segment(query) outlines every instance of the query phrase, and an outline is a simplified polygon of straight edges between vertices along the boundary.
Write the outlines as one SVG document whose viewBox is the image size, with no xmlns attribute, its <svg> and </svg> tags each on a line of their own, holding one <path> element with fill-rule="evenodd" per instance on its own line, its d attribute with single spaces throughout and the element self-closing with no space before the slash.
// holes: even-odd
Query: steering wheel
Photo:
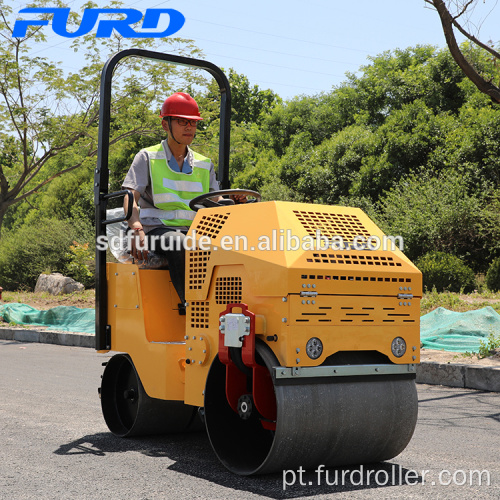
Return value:
<svg viewBox="0 0 500 500">
<path fill-rule="evenodd" d="M 226 199 L 215 201 L 211 200 L 210 198 L 227 195 L 250 195 L 256 198 L 247 201 L 246 203 L 253 203 L 261 201 L 261 194 L 255 191 L 246 189 L 227 189 L 225 190 L 212 191 L 198 196 L 191 200 L 189 204 L 189 208 L 195 211 L 197 211 L 202 208 L 222 207 L 235 204 L 234 200 Z"/>
</svg>

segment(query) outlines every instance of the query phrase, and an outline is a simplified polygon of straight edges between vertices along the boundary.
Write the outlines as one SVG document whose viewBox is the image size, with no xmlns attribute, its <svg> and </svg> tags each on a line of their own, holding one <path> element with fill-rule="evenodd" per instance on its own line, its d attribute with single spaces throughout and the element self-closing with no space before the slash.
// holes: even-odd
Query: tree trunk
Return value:
<svg viewBox="0 0 500 500">
<path fill-rule="evenodd" d="M 0 207 L 0 237 L 1 239 L 2 226 L 4 218 L 8 208 L 8 205 L 4 204 L 1 204 Z"/>
<path fill-rule="evenodd" d="M 454 35 L 453 26 L 456 22 L 451 15 L 446 6 L 443 0 L 426 0 L 433 4 L 437 11 L 440 17 L 446 41 L 452 56 L 464 73 L 476 86 L 479 90 L 489 96 L 493 102 L 500 104 L 500 89 L 480 76 L 474 68 L 464 56 L 461 51 Z"/>
</svg>

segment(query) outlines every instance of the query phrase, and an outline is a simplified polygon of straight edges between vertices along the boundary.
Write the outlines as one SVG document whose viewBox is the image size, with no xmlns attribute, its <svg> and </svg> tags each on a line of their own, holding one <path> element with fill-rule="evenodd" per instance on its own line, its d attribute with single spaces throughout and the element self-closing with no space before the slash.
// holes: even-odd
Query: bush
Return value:
<svg viewBox="0 0 500 500">
<path fill-rule="evenodd" d="M 498 259 L 494 260 L 488 270 L 486 277 L 486 284 L 488 289 L 493 292 L 500 291 L 500 258 L 496 258 Z"/>
<path fill-rule="evenodd" d="M 423 280 L 424 286 L 428 291 L 434 288 L 439 292 L 445 291 L 456 292 L 464 291 L 469 292 L 473 290 L 475 286 L 475 278 L 473 270 L 463 263 L 461 259 L 455 256 L 441 252 L 436 251 L 425 254 L 415 262 L 417 266 L 423 274 Z"/>
<path fill-rule="evenodd" d="M 40 274 L 44 273 L 57 272 L 66 273 L 69 264 L 75 259 L 69 251 L 73 241 L 78 239 L 78 230 L 72 221 L 62 221 L 54 219 L 37 220 L 36 225 L 25 225 L 15 231 L 11 231 L 0 243 L 0 284 L 6 290 L 12 291 L 20 289 L 33 289 Z"/>
<path fill-rule="evenodd" d="M 498 241 L 498 219 L 495 211 L 496 205 L 487 209 L 488 199 L 486 186 L 471 194 L 470 190 L 471 184 L 466 176 L 450 171 L 438 177 L 430 177 L 430 174 L 411 175 L 403 179 L 390 191 L 381 198 L 380 203 L 382 229 L 386 234 L 403 236 L 405 245 L 404 252 L 413 261 L 427 253 L 429 248 L 448 254 L 461 256 L 477 272 L 486 272 L 485 264 L 489 261 L 492 244 L 486 245 L 485 241 L 494 242 Z"/>
<path fill-rule="evenodd" d="M 73 245 L 69 246 L 70 252 L 67 256 L 69 258 L 69 262 L 67 265 L 65 274 L 70 277 L 83 284 L 87 288 L 94 288 L 95 284 L 95 274 L 94 249 L 88 247 L 90 243 L 80 244 L 76 241 L 73 241 Z"/>
</svg>

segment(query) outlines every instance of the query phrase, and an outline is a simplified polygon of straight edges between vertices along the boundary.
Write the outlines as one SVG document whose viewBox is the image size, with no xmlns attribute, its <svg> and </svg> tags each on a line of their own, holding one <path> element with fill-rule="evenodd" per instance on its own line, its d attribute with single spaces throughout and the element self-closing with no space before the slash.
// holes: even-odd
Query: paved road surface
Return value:
<svg viewBox="0 0 500 500">
<path fill-rule="evenodd" d="M 418 425 L 413 440 L 403 453 L 388 463 L 372 466 L 332 469 L 325 473 L 292 471 L 256 478 L 244 478 L 232 475 L 216 460 L 205 433 L 132 439 L 117 439 L 108 432 L 101 415 L 97 389 L 106 356 L 97 354 L 91 349 L 0 341 L 0 499 L 151 499 L 334 498 L 491 498 L 500 499 L 500 394 L 419 385 L 420 412 Z M 479 475 L 470 470 L 489 471 L 490 487 L 484 472 L 479 486 Z M 466 481 L 464 486 L 454 484 Z"/>
</svg>

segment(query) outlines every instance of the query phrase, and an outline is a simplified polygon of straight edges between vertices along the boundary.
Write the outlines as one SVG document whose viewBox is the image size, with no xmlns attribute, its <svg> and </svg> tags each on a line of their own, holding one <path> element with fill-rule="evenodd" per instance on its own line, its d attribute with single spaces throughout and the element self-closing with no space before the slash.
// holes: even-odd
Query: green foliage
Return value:
<svg viewBox="0 0 500 500">
<path fill-rule="evenodd" d="M 495 292 L 500 291 L 500 258 L 498 258 L 493 261 L 488 270 L 486 277 L 486 282 L 487 288 L 491 291 Z"/>
<path fill-rule="evenodd" d="M 500 108 L 487 104 L 484 108 L 478 109 L 467 106 L 461 109 L 457 121 L 458 125 L 447 135 L 445 143 L 434 152 L 433 164 L 440 163 L 467 172 L 473 181 L 478 182 L 489 181 L 496 186 L 500 186 Z"/>
<path fill-rule="evenodd" d="M 45 219 L 31 225 L 26 225 L 15 231 L 12 231 L 0 241 L 0 282 L 6 290 L 16 290 L 20 288 L 33 289 L 40 274 L 54 272 L 64 273 L 72 259 L 68 251 L 73 241 L 78 239 L 78 230 L 72 222 L 53 219 Z"/>
<path fill-rule="evenodd" d="M 500 348 L 500 336 L 493 334 L 495 333 L 490 333 L 488 336 L 486 341 L 480 341 L 480 345 L 478 355 L 478 357 L 482 358 L 487 357 L 491 355 L 495 349 Z"/>
<path fill-rule="evenodd" d="M 244 123 L 248 124 L 253 123 L 259 124 L 264 114 L 268 112 L 277 104 L 282 101 L 278 95 L 269 89 L 263 90 L 256 85 L 251 86 L 248 78 L 244 75 L 236 73 L 233 69 L 229 69 L 228 79 L 230 84 L 232 100 L 231 104 L 232 110 L 232 119 L 235 123 L 240 124 Z"/>
<path fill-rule="evenodd" d="M 371 158 L 382 147 L 370 128 L 363 125 L 351 125 L 336 133 L 316 147 L 310 150 L 311 157 L 301 165 L 300 176 L 296 183 L 295 188 L 306 200 L 329 204 L 336 204 L 341 196 L 348 196 L 357 173 L 362 168 L 367 158 Z M 304 155 L 307 159 L 308 151 Z M 293 186 L 288 182 L 289 187 Z"/>
<path fill-rule="evenodd" d="M 277 105 L 262 121 L 262 132 L 268 146 L 280 157 L 286 154 L 288 148 L 296 139 L 298 135 L 309 136 L 312 146 L 318 145 L 346 126 L 354 124 L 354 116 L 346 111 L 354 112 L 355 106 L 348 106 L 344 107 L 345 103 L 346 92 L 342 92 L 341 97 L 336 98 L 335 94 L 330 95 L 324 94 L 314 97 L 304 97 L 296 98 L 285 104 Z M 350 92 L 349 98 L 353 96 Z"/>
<path fill-rule="evenodd" d="M 482 270 L 490 254 L 490 250 L 484 241 L 494 241 L 494 235 L 498 234 L 499 228 L 484 221 L 494 221 L 498 216 L 484 209 L 489 195 L 486 189 L 472 193 L 471 183 L 467 177 L 453 171 L 449 171 L 436 178 L 424 173 L 414 174 L 404 178 L 379 201 L 382 225 L 387 234 L 403 236 L 405 246 L 405 252 L 411 260 L 425 254 L 430 248 L 462 257 L 478 271 Z"/>
<path fill-rule="evenodd" d="M 82 284 L 87 288 L 93 288 L 95 285 L 95 272 L 94 251 L 89 247 L 89 243 L 81 244 L 73 240 L 73 244 L 69 246 L 68 262 L 66 266 L 66 274 Z"/>
<path fill-rule="evenodd" d="M 398 49 L 391 53 L 387 51 L 375 57 L 371 58 L 372 64 L 361 68 L 363 74 L 359 78 L 351 75 L 349 83 L 357 92 L 360 105 L 367 111 L 370 123 L 375 124 L 382 124 L 391 113 L 417 100 L 423 100 L 426 106 L 435 111 L 455 111 L 464 103 L 464 93 L 458 84 L 465 78 L 447 51 L 439 51 L 431 46 L 418 46 L 402 50 Z"/>
<path fill-rule="evenodd" d="M 423 274 L 423 279 L 424 287 L 428 290 L 433 290 L 434 288 L 439 292 L 445 291 L 454 292 L 462 291 L 469 292 L 474 288 L 475 282 L 475 278 L 473 270 L 468 267 L 462 260 L 455 256 L 442 252 L 432 251 L 419 258 L 416 262 L 417 266 Z"/>
</svg>

